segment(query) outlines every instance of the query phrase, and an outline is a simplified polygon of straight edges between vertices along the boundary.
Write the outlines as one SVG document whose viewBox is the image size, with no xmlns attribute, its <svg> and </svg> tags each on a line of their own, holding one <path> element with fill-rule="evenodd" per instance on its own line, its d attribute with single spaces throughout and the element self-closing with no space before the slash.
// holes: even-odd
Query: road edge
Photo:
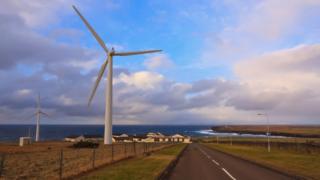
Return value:
<svg viewBox="0 0 320 180">
<path fill-rule="evenodd" d="M 252 160 L 239 156 L 232 154 L 231 153 L 222 151 L 214 148 L 213 150 L 215 150 L 222 153 L 233 157 L 236 158 L 240 159 L 247 162 L 251 163 L 260 167 L 268 169 L 284 175 L 290 177 L 294 179 L 303 180 L 305 180 L 309 177 L 304 177 L 287 172 L 279 170 L 276 168 L 268 165 L 262 164 Z M 203 144 L 198 143 L 201 145 L 205 146 L 206 148 L 213 149 Z"/>
<path fill-rule="evenodd" d="M 159 175 L 156 179 L 159 180 L 164 180 L 169 179 L 170 176 L 173 170 L 183 154 L 189 145 L 188 143 L 181 151 L 174 160 L 172 160 L 169 164 Z"/>
</svg>

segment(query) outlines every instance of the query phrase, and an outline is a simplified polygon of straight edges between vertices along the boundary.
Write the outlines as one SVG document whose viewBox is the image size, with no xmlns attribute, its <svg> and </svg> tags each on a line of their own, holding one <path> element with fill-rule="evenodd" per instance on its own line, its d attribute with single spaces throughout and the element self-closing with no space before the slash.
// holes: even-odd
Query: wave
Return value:
<svg viewBox="0 0 320 180">
<path fill-rule="evenodd" d="M 212 136 L 221 136 L 221 137 L 226 136 L 230 136 L 247 137 L 267 137 L 267 135 L 261 134 L 247 134 L 231 133 L 226 133 L 216 132 L 210 129 L 206 129 L 204 130 L 200 130 L 194 131 L 195 133 L 203 135 Z M 274 136 L 270 135 L 269 137 L 276 138 L 286 138 L 283 136 Z"/>
</svg>

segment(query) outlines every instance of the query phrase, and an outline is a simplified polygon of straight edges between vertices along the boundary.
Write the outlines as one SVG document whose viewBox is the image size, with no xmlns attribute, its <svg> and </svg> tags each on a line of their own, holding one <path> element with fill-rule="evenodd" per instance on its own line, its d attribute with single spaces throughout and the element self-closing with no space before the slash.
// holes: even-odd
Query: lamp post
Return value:
<svg viewBox="0 0 320 180">
<path fill-rule="evenodd" d="M 271 149 L 270 144 L 270 137 L 269 136 L 270 132 L 269 121 L 269 117 L 267 113 L 259 113 L 256 115 L 261 116 L 265 116 L 267 120 L 267 135 L 268 147 L 268 151 L 269 153 Z"/>
</svg>

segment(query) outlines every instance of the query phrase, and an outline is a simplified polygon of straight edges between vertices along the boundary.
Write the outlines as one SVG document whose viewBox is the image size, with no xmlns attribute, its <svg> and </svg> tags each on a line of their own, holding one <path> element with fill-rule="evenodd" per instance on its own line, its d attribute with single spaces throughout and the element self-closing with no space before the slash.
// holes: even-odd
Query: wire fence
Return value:
<svg viewBox="0 0 320 180">
<path fill-rule="evenodd" d="M 174 145 L 174 143 L 122 143 L 120 144 L 104 145 L 97 148 L 66 148 L 59 150 L 49 150 L 41 152 L 22 153 L 10 154 L 0 154 L 0 179 L 63 179 L 75 176 L 103 165 L 109 164 L 131 157 L 143 155 Z"/>
<path fill-rule="evenodd" d="M 270 138 L 270 146 L 274 149 L 296 152 L 300 153 L 313 154 L 320 154 L 320 143 L 316 140 L 312 139 L 296 138 Z M 266 147 L 266 149 L 268 145 L 267 140 L 267 138 L 253 138 L 225 137 L 211 137 L 213 138 L 200 139 L 199 142 L 208 143 L 222 144 L 237 145 L 253 146 L 260 147 Z"/>
</svg>

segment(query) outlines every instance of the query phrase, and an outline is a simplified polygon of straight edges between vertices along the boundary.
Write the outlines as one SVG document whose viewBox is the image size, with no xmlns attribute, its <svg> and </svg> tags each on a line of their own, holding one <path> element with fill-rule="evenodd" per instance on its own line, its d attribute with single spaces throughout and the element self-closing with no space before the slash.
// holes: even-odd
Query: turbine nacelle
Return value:
<svg viewBox="0 0 320 180">
<path fill-rule="evenodd" d="M 114 48 L 115 47 L 112 47 L 110 52 L 107 54 L 110 56 L 114 56 L 115 52 L 116 52 Z"/>
</svg>

